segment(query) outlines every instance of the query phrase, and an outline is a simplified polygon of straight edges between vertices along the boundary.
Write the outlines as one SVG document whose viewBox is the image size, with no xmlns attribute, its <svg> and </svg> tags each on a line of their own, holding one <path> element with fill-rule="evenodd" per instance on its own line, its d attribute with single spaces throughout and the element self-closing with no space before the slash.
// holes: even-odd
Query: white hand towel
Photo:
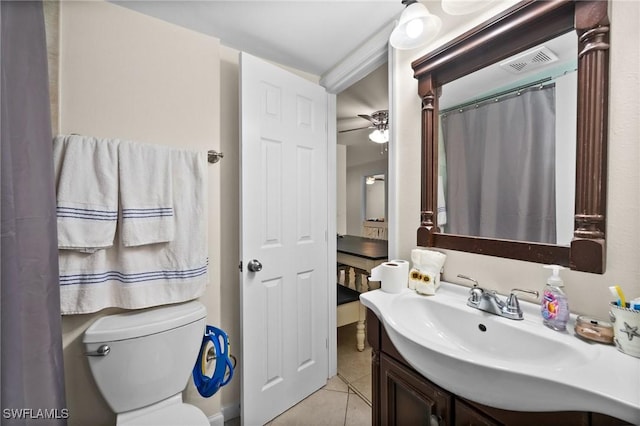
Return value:
<svg viewBox="0 0 640 426">
<path fill-rule="evenodd" d="M 420 269 L 426 272 L 431 272 L 436 274 L 437 286 L 438 288 L 440 281 L 440 274 L 445 263 L 446 259 L 446 255 L 440 252 L 432 250 L 422 250 L 421 256 L 421 260 Z"/>
<path fill-rule="evenodd" d="M 446 255 L 437 251 L 424 249 L 413 249 L 411 253 L 411 257 L 413 264 L 413 268 L 410 274 L 410 282 L 414 281 L 415 288 L 419 293 L 433 295 L 440 285 L 440 274 L 446 260 Z M 414 275 L 414 269 L 418 273 Z"/>
<path fill-rule="evenodd" d="M 168 147 L 127 141 L 121 141 L 118 149 L 120 188 L 120 199 L 122 210 L 122 229 L 121 238 L 125 247 L 130 247 L 158 243 L 165 243 L 173 240 L 175 231 L 171 158 Z"/>
<path fill-rule="evenodd" d="M 112 246 L 115 234 L 118 212 L 117 140 L 95 138 L 76 135 L 56 136 L 53 148 L 57 187 L 57 210 L 58 248 L 91 253 Z"/>
<path fill-rule="evenodd" d="M 96 312 L 107 307 L 117 307 L 127 309 L 136 309 L 186 301 L 199 297 L 204 293 L 208 280 L 208 263 L 206 181 L 206 161 L 204 153 L 195 153 L 184 150 L 171 150 L 175 208 L 175 238 L 166 244 L 153 244 L 126 248 L 117 234 L 113 248 L 99 251 L 89 256 L 71 251 L 59 252 L 61 313 L 65 315 Z M 117 233 L 122 232 L 119 226 Z"/>
<path fill-rule="evenodd" d="M 444 186 L 442 177 L 439 177 L 438 182 L 437 212 L 437 224 L 442 230 L 444 225 L 446 225 L 447 221 L 447 213 L 445 195 Z"/>
<path fill-rule="evenodd" d="M 446 150 L 443 134 L 442 117 L 438 115 L 438 183 L 437 206 L 437 224 L 441 231 L 444 231 L 444 226 L 447 222 L 446 195 L 445 191 L 446 185 L 447 173 Z"/>
</svg>

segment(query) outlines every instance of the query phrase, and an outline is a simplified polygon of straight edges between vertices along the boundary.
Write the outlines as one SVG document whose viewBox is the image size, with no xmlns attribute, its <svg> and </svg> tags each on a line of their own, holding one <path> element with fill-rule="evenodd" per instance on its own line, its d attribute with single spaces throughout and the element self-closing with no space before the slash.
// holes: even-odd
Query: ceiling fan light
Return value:
<svg viewBox="0 0 640 426">
<path fill-rule="evenodd" d="M 374 131 L 369 134 L 369 139 L 373 142 L 382 144 L 388 142 L 388 130 L 381 131 L 380 129 L 375 129 Z"/>
<path fill-rule="evenodd" d="M 424 45 L 433 39 L 437 35 L 441 28 L 442 22 L 438 16 L 430 14 L 427 8 L 419 2 L 415 2 L 408 5 L 402 13 L 398 24 L 390 36 L 390 44 L 397 49 L 413 49 Z"/>
</svg>

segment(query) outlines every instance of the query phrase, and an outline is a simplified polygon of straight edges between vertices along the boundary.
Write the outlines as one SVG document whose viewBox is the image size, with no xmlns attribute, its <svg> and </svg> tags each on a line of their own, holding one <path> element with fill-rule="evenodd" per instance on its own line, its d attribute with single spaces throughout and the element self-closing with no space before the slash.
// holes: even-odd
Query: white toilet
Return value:
<svg viewBox="0 0 640 426">
<path fill-rule="evenodd" d="M 208 419 L 203 412 L 194 406 L 182 402 L 182 393 L 190 377 L 198 355 L 205 328 L 206 309 L 199 301 L 191 302 L 117 314 L 103 317 L 97 320 L 86 330 L 83 340 L 92 374 L 101 393 L 111 408 L 117 414 L 116 425 L 209 425 Z"/>
</svg>

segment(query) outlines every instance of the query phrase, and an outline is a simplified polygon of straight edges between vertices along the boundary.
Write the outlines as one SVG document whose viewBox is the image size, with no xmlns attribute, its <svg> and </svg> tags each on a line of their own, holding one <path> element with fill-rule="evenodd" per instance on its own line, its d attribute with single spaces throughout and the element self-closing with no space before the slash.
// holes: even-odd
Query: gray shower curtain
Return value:
<svg viewBox="0 0 640 426">
<path fill-rule="evenodd" d="M 550 84 L 541 89 L 536 87 L 502 97 L 497 102 L 493 99 L 450 112 L 442 117 L 443 138 L 446 146 L 447 184 L 447 233 L 485 237 L 556 244 L 555 138 L 555 84 Z"/>
<path fill-rule="evenodd" d="M 1 423 L 13 425 L 64 425 L 69 414 L 65 406 L 60 308 L 59 296 L 55 196 L 45 33 L 42 3 L 38 1 L 1 1 L 0 15 L 1 75 L 0 97 L 1 101 L 0 131 L 1 141 L 1 302 Z"/>
</svg>

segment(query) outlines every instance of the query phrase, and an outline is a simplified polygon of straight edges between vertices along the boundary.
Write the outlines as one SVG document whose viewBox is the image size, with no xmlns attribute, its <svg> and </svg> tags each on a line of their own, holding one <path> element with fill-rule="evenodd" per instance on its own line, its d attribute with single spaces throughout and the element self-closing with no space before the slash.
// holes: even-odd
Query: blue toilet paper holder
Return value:
<svg viewBox="0 0 640 426">
<path fill-rule="evenodd" d="M 230 346 L 227 334 L 222 330 L 213 326 L 207 325 L 197 360 L 193 369 L 193 379 L 196 387 L 201 396 L 205 397 L 209 397 L 216 393 L 220 387 L 225 386 L 232 379 L 236 363 L 236 358 L 230 354 Z M 212 376 L 206 375 L 206 368 L 207 364 L 215 359 L 215 366 Z M 211 341 L 212 345 L 207 349 Z"/>
</svg>

